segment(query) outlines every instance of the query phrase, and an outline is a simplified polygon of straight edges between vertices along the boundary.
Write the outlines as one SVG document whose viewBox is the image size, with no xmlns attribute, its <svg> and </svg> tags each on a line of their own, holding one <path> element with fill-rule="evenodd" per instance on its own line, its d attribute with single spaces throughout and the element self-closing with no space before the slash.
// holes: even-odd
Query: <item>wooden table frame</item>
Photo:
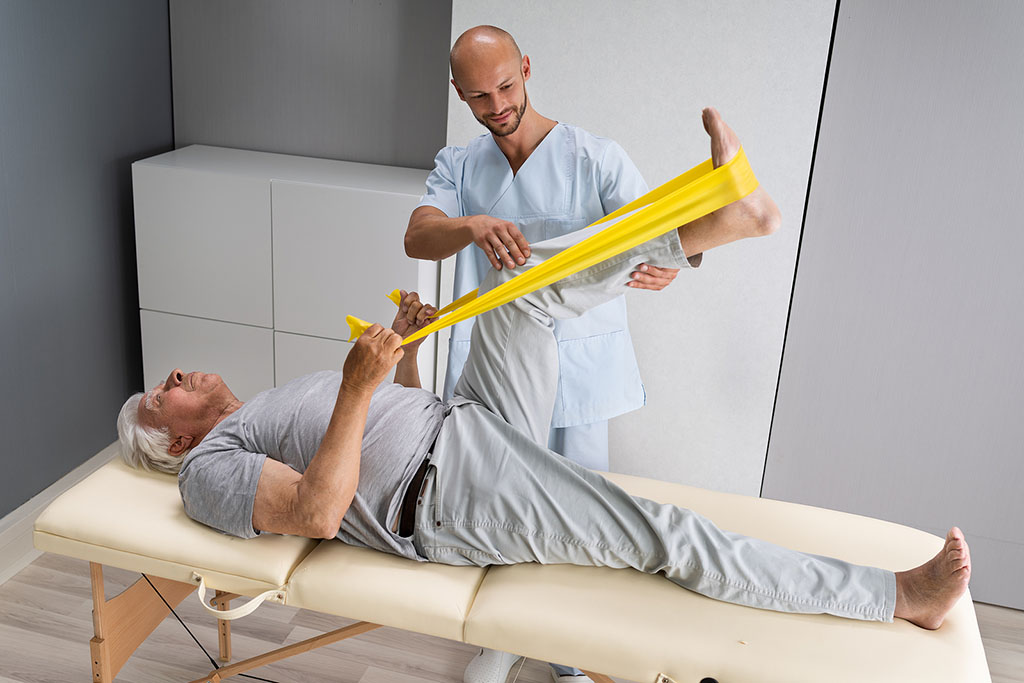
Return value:
<svg viewBox="0 0 1024 683">
<path fill-rule="evenodd" d="M 106 600 L 101 563 L 90 562 L 93 603 L 94 636 L 90 642 L 92 661 L 93 683 L 111 683 L 126 661 L 170 612 L 196 589 L 196 585 L 149 575 L 148 579 L 160 594 L 155 593 L 144 576 L 116 597 Z M 357 623 L 217 669 L 190 683 L 217 683 L 234 675 L 376 629 L 381 625 L 366 622 Z M 230 621 L 218 619 L 219 658 L 227 663 L 231 658 Z M 230 601 L 242 596 L 218 590 L 209 603 L 221 611 L 229 609 Z M 613 679 L 601 674 L 584 671 L 595 683 L 614 683 Z M 674 683 L 671 678 L 660 674 L 654 683 Z"/>
</svg>

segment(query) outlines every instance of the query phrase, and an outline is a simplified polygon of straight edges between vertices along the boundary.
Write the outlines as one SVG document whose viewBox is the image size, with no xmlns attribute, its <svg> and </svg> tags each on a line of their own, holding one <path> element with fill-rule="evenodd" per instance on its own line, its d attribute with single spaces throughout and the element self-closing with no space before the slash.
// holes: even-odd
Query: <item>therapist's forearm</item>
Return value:
<svg viewBox="0 0 1024 683">
<path fill-rule="evenodd" d="M 436 261 L 453 255 L 474 241 L 469 222 L 470 217 L 449 218 L 438 210 L 437 214 L 432 213 L 413 217 L 410 221 L 405 238 L 405 249 L 408 257 Z"/>
</svg>

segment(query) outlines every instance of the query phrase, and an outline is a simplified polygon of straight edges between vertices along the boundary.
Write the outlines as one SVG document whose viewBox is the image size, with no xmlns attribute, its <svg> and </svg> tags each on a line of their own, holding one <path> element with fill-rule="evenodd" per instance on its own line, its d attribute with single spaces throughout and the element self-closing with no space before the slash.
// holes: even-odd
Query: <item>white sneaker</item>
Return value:
<svg viewBox="0 0 1024 683">
<path fill-rule="evenodd" d="M 594 683 L 592 679 L 585 674 L 573 675 L 559 675 L 554 668 L 549 666 L 549 671 L 552 677 L 553 683 Z"/>
<path fill-rule="evenodd" d="M 511 668 L 522 658 L 517 655 L 484 648 L 466 667 L 463 677 L 464 683 L 505 683 Z"/>
</svg>

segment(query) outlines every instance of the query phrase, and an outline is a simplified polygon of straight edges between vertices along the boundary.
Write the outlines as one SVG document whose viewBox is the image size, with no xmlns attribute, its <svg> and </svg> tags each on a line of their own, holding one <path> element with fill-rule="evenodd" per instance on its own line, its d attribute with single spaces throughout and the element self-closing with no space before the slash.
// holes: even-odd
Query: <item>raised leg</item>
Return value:
<svg viewBox="0 0 1024 683">
<path fill-rule="evenodd" d="M 686 258 L 674 231 L 657 238 L 480 315 L 472 333 L 471 350 L 454 394 L 456 400 L 466 399 L 481 404 L 538 443 L 547 444 L 558 379 L 558 353 L 553 331 L 553 320 L 577 317 L 587 310 L 624 294 L 631 274 L 639 264 L 646 261 L 673 267 L 689 267 Z M 532 245 L 532 253 L 526 264 L 515 270 L 491 270 L 480 288 L 485 292 L 601 230 L 603 225 Z"/>
<path fill-rule="evenodd" d="M 741 239 L 769 235 L 776 231 L 781 225 L 781 215 L 775 203 L 762 186 L 748 196 L 680 227 L 677 231 L 682 246 L 686 254 L 693 256 L 693 265 L 699 264 L 699 255 L 706 251 Z M 703 110 L 703 125 L 711 140 L 711 153 L 713 166 L 717 168 L 731 160 L 740 149 L 740 140 L 713 107 Z"/>
</svg>

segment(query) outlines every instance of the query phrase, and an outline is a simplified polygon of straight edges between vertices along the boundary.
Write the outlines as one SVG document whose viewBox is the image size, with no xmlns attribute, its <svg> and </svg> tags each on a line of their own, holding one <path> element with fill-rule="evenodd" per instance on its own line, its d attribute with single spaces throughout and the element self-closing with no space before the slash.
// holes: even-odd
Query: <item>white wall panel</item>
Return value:
<svg viewBox="0 0 1024 683">
<path fill-rule="evenodd" d="M 538 112 L 619 141 L 653 187 L 710 157 L 709 142 L 699 119 L 703 106 L 715 105 L 738 134 L 760 181 L 781 207 L 784 225 L 777 236 L 728 246 L 706 255 L 702 269 L 683 273 L 664 294 L 638 293 L 629 297 L 631 329 L 648 398 L 647 407 L 611 421 L 611 465 L 613 470 L 753 495 L 760 490 L 810 163 L 835 4 L 818 0 L 774 2 L 644 1 L 500 2 L 496 0 L 454 0 L 452 37 L 477 24 L 495 24 L 511 32 L 532 61 L 533 75 L 526 88 Z M 462 144 L 484 131 L 452 90 L 449 96 L 448 144 Z"/>
<path fill-rule="evenodd" d="M 348 353 L 353 345 L 345 341 L 278 332 L 274 332 L 275 374 L 275 385 L 279 386 L 304 375 L 323 370 L 341 370 Z"/>
<path fill-rule="evenodd" d="M 436 300 L 437 264 L 408 258 L 405 254 L 403 240 L 408 219 L 420 196 L 329 186 L 273 181 L 274 271 L 276 329 L 286 332 L 344 340 L 349 339 L 349 328 L 344 318 L 350 314 L 365 320 L 390 326 L 398 309 L 386 296 L 396 288 L 421 291 L 424 301 Z M 435 341 L 429 338 L 420 350 L 424 370 L 430 370 L 428 387 L 433 385 L 433 360 Z"/>
<path fill-rule="evenodd" d="M 140 161 L 132 165 L 140 303 L 142 308 L 267 327 L 273 327 L 271 271 L 270 193 L 267 180 L 163 165 L 158 161 Z"/>
<path fill-rule="evenodd" d="M 164 380 L 173 368 L 179 368 L 186 372 L 199 371 L 219 374 L 238 398 L 244 401 L 274 385 L 273 353 L 273 331 L 268 329 L 143 310 L 140 312 L 142 331 L 144 380 L 146 390 Z"/>
</svg>

